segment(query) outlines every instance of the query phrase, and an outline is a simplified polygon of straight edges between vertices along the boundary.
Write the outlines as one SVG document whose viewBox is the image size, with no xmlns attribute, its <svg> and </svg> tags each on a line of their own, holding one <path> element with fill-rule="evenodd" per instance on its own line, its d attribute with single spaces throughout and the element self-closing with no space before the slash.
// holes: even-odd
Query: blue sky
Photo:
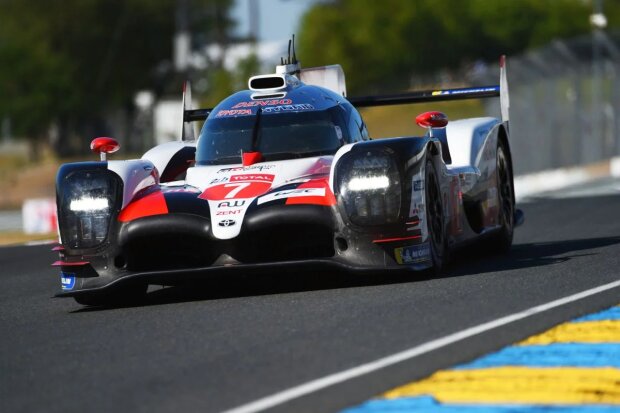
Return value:
<svg viewBox="0 0 620 413">
<path fill-rule="evenodd" d="M 286 40 L 290 38 L 291 34 L 297 33 L 298 24 L 300 18 L 303 14 L 316 0 L 236 0 L 232 14 L 234 19 L 238 22 L 237 29 L 237 33 L 246 35 L 249 31 L 249 1 L 258 2 L 259 6 L 259 41 L 269 41 Z"/>
</svg>

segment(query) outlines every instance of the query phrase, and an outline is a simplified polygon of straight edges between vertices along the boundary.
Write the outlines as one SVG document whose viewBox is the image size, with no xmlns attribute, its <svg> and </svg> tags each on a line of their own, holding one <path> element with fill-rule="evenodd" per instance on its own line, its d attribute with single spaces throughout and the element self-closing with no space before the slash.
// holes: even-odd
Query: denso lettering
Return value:
<svg viewBox="0 0 620 413">
<path fill-rule="evenodd" d="M 292 99 L 274 99 L 272 100 L 261 100 L 245 102 L 240 102 L 234 105 L 231 109 L 246 108 L 255 107 L 259 106 L 264 107 L 264 106 L 283 105 L 288 105 L 292 104 Z"/>
</svg>

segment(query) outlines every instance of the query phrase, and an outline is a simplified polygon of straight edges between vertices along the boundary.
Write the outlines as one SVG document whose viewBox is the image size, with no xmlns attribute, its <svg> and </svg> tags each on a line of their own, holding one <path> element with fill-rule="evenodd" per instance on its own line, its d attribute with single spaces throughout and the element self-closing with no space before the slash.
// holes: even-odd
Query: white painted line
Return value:
<svg viewBox="0 0 620 413">
<path fill-rule="evenodd" d="M 563 305 L 615 288 L 620 287 L 620 280 L 616 281 L 540 305 L 530 308 L 526 310 L 475 326 L 457 332 L 422 344 L 392 355 L 311 381 L 305 383 L 223 412 L 224 413 L 250 413 L 259 412 L 282 404 L 292 400 L 315 392 L 328 387 L 381 369 L 416 357 L 476 335 Z"/>
</svg>

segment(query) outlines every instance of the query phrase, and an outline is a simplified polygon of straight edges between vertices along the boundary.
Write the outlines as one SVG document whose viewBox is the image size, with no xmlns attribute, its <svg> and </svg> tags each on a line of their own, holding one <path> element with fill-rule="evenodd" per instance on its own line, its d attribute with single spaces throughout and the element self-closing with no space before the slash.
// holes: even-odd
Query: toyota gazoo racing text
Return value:
<svg viewBox="0 0 620 413">
<path fill-rule="evenodd" d="M 61 296 L 70 296 L 85 305 L 101 305 L 145 293 L 148 284 L 171 285 L 217 272 L 247 272 L 285 268 L 329 268 L 355 272 L 397 270 L 442 270 L 451 249 L 472 241 L 483 241 L 499 251 L 511 248 L 514 227 L 523 220 L 523 214 L 515 208 L 512 161 L 509 142 L 508 101 L 505 61 L 502 57 L 500 85 L 347 99 L 343 71 L 338 65 L 304 69 L 290 56 L 273 74 L 251 77 L 248 89 L 233 94 L 211 109 L 190 109 L 191 93 L 187 83 L 184 92 L 181 140 L 156 146 L 137 160 L 106 160 L 106 156 L 120 147 L 113 138 L 95 138 L 90 147 L 101 155 L 101 161 L 63 164 L 59 169 L 56 182 L 60 241 L 58 266 L 61 272 Z M 426 112 L 416 118 L 418 124 L 428 129 L 425 135 L 372 140 L 357 107 L 499 96 L 503 119 L 487 117 L 450 121 L 441 112 Z M 206 120 L 197 139 L 193 138 L 193 121 Z"/>
</svg>

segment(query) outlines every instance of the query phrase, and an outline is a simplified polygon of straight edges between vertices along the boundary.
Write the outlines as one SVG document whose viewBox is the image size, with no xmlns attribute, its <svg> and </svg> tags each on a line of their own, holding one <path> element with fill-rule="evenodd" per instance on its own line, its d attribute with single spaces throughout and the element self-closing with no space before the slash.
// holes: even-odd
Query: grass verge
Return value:
<svg viewBox="0 0 620 413">
<path fill-rule="evenodd" d="M 4 231 L 0 233 L 0 246 L 16 245 L 31 242 L 41 241 L 45 241 L 49 240 L 54 241 L 58 238 L 56 233 L 37 234 L 26 234 L 21 231 Z"/>
</svg>

